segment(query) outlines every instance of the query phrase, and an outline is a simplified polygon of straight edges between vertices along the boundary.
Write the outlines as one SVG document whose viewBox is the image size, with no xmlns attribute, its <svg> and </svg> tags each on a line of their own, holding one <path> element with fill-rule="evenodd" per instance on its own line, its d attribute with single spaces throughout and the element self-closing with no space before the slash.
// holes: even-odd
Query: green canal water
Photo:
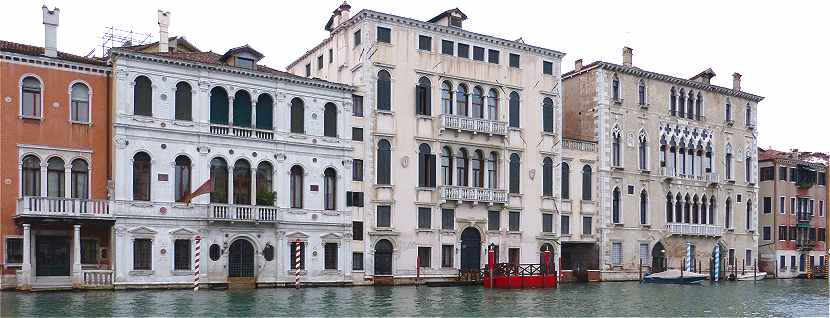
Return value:
<svg viewBox="0 0 830 318">
<path fill-rule="evenodd" d="M 613 282 L 589 284 L 566 284 L 555 290 L 485 290 L 479 287 L 375 287 L 242 290 L 220 291 L 202 290 L 196 293 L 184 290 L 40 292 L 36 293 L 0 292 L 0 317 L 27 316 L 324 316 L 823 316 L 830 317 L 827 280 L 767 280 L 759 282 L 724 282 L 713 286 L 706 282 L 701 286 L 639 284 L 635 282 Z"/>
</svg>

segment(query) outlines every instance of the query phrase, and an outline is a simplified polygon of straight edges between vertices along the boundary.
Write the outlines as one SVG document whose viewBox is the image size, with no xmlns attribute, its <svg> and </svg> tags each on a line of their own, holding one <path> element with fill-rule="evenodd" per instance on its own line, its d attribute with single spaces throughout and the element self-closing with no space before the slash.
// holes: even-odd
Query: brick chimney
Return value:
<svg viewBox="0 0 830 318">
<path fill-rule="evenodd" d="M 632 67 L 633 65 L 632 61 L 633 55 L 633 49 L 629 47 L 624 47 L 623 50 L 623 65 L 625 66 Z"/>
<path fill-rule="evenodd" d="M 577 59 L 574 63 L 574 70 L 577 71 L 581 70 L 583 66 L 583 60 L 581 59 Z"/>
<path fill-rule="evenodd" d="M 169 40 L 168 31 L 170 23 L 170 12 L 166 11 L 158 10 L 159 39 L 158 46 L 158 51 L 164 53 L 169 51 Z"/>
<path fill-rule="evenodd" d="M 733 90 L 737 90 L 740 91 L 741 89 L 741 74 L 736 72 L 737 73 L 733 73 L 732 78 L 733 76 Z"/>
<path fill-rule="evenodd" d="M 45 29 L 44 55 L 50 57 L 57 57 L 57 28 L 59 25 L 59 17 L 60 11 L 57 7 L 53 10 L 49 10 L 47 6 L 42 6 L 43 18 L 42 22 L 43 22 Z"/>
</svg>

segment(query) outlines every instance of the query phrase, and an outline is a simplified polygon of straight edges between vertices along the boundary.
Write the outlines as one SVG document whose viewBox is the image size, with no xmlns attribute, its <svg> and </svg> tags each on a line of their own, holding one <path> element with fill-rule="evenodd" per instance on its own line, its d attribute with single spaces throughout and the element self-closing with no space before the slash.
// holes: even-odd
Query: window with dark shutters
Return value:
<svg viewBox="0 0 830 318">
<path fill-rule="evenodd" d="M 484 59 L 485 49 L 482 47 L 474 46 L 473 49 L 473 59 L 477 61 L 484 61 Z"/>
<path fill-rule="evenodd" d="M 332 103 L 327 103 L 324 108 L 324 136 L 329 137 L 337 137 L 337 107 Z"/>
<path fill-rule="evenodd" d="M 359 159 L 353 159 L 353 166 L 352 170 L 353 174 L 352 179 L 354 181 L 363 181 L 363 160 Z"/>
<path fill-rule="evenodd" d="M 251 127 L 252 108 L 252 104 L 250 94 L 246 91 L 240 90 L 236 92 L 233 101 L 233 120 L 232 125 L 240 127 Z"/>
<path fill-rule="evenodd" d="M 454 41 L 442 40 L 442 54 L 449 55 L 454 55 Z"/>
<path fill-rule="evenodd" d="M 457 54 L 458 52 L 457 56 L 461 58 L 468 58 L 470 57 L 469 53 L 470 47 L 468 44 L 458 43 Z"/>
<path fill-rule="evenodd" d="M 151 158 L 146 152 L 138 152 L 133 158 L 133 201 L 150 201 L 151 183 Z"/>
<path fill-rule="evenodd" d="M 569 165 L 565 162 L 561 162 L 561 184 L 560 188 L 561 192 L 561 198 L 564 200 L 570 199 L 569 182 L 569 176 L 570 172 L 569 169 Z"/>
<path fill-rule="evenodd" d="M 174 270 L 178 270 L 187 271 L 191 270 L 190 260 L 191 258 L 191 241 L 186 239 L 178 239 L 174 241 Z"/>
<path fill-rule="evenodd" d="M 454 210 L 452 209 L 442 209 L 442 229 L 445 230 L 453 230 L 454 228 Z"/>
<path fill-rule="evenodd" d="M 133 270 L 152 270 L 152 240 L 148 239 L 134 239 L 133 242 Z"/>
<path fill-rule="evenodd" d="M 543 61 L 543 74 L 548 75 L 553 75 L 553 62 Z"/>
<path fill-rule="evenodd" d="M 391 110 L 391 76 L 388 71 L 384 70 L 378 71 L 377 80 L 377 109 L 387 111 Z"/>
<path fill-rule="evenodd" d="M 515 68 L 519 68 L 520 66 L 520 56 L 517 54 L 510 53 L 509 56 L 509 66 Z"/>
<path fill-rule="evenodd" d="M 431 115 L 431 84 L 428 78 L 424 77 L 420 77 L 418 85 L 416 85 L 416 114 L 420 115 L 424 115 L 428 116 Z"/>
<path fill-rule="evenodd" d="M 390 28 L 382 27 L 377 27 L 377 42 L 384 43 L 391 43 L 391 30 Z"/>
<path fill-rule="evenodd" d="M 358 117 L 362 117 L 364 116 L 363 105 L 363 96 L 357 95 L 352 95 L 352 103 L 353 101 L 352 110 L 353 116 Z"/>
<path fill-rule="evenodd" d="M 329 270 L 338 270 L 338 243 L 324 243 L 324 269 Z"/>
<path fill-rule="evenodd" d="M 192 89 L 190 85 L 186 82 L 180 82 L 176 85 L 175 100 L 175 120 L 181 120 L 188 121 L 192 120 Z M 73 86 L 73 94 L 74 92 L 74 84 Z"/>
<path fill-rule="evenodd" d="M 499 60 L 500 52 L 497 50 L 490 49 L 489 51 L 488 49 L 488 63 L 497 64 L 499 64 Z"/>
<path fill-rule="evenodd" d="M 212 89 L 210 93 L 210 123 L 214 124 L 227 125 L 229 121 L 229 101 L 227 92 L 224 88 L 216 86 Z"/>
<path fill-rule="evenodd" d="M 509 126 L 515 128 L 520 128 L 520 98 L 518 92 L 511 92 L 509 96 Z"/>
<path fill-rule="evenodd" d="M 418 229 L 430 229 L 431 227 L 431 208 L 425 207 L 419 207 L 418 210 Z"/>
<path fill-rule="evenodd" d="M 377 218 L 376 223 L 376 227 L 391 227 L 391 206 L 380 205 L 382 206 L 377 206 L 376 211 Z"/>
<path fill-rule="evenodd" d="M 584 165 L 582 171 L 582 200 L 592 200 L 592 171 L 590 165 Z"/>
<path fill-rule="evenodd" d="M 552 99 L 546 97 L 543 101 L 543 106 L 542 104 L 543 110 L 542 114 L 543 126 L 543 131 L 547 133 L 554 133 L 554 108 Z"/>
<path fill-rule="evenodd" d="M 543 196 L 553 196 L 553 163 L 551 158 L 547 157 L 543 161 L 543 173 L 542 177 L 543 189 Z"/>
<path fill-rule="evenodd" d="M 488 231 L 498 231 L 500 228 L 500 212 L 498 211 L 488 211 Z"/>
<path fill-rule="evenodd" d="M 431 51 L 432 38 L 430 36 L 420 35 L 419 36 L 419 49 L 422 50 L 427 51 Z"/>
<path fill-rule="evenodd" d="M 352 257 L 353 255 L 352 264 L 352 270 L 359 271 L 360 271 L 364 270 L 363 257 L 363 253 L 361 252 L 353 252 Z"/>
<path fill-rule="evenodd" d="M 421 144 L 419 147 L 419 163 L 418 167 L 419 171 L 419 187 L 435 187 L 436 184 L 435 179 L 436 174 L 435 169 L 435 155 L 431 154 L 431 148 L 426 144 Z"/>
<path fill-rule="evenodd" d="M 355 141 L 363 141 L 363 128 L 359 127 L 352 127 L 352 140 Z"/>
<path fill-rule="evenodd" d="M 387 185 L 391 184 L 391 144 L 386 139 L 378 141 L 377 152 L 377 184 L 383 185 Z"/>
<path fill-rule="evenodd" d="M 509 193 L 516 194 L 520 193 L 520 159 L 518 154 L 514 153 L 510 155 L 509 168 L 510 172 L 509 179 L 510 177 L 509 186 Z"/>
<path fill-rule="evenodd" d="M 543 213 L 542 215 L 543 219 L 542 226 L 542 232 L 547 233 L 551 233 L 553 228 L 553 214 L 549 213 Z M 562 233 L 560 234 L 564 234 L 566 233 Z"/>
<path fill-rule="evenodd" d="M 139 76 L 135 79 L 134 92 L 134 115 L 151 116 L 153 115 L 152 94 L 152 82 L 145 76 Z"/>
<path fill-rule="evenodd" d="M 359 241 L 363 241 L 363 222 L 361 221 L 353 221 L 353 227 L 352 240 Z"/>
<path fill-rule="evenodd" d="M 263 93 L 259 95 L 256 105 L 256 128 L 266 130 L 273 130 L 273 100 L 271 96 Z"/>
<path fill-rule="evenodd" d="M 304 128 L 304 104 L 301 98 L 295 98 L 291 100 L 291 122 L 290 126 L 291 130 L 291 133 L 297 133 L 301 134 L 305 133 Z"/>
</svg>

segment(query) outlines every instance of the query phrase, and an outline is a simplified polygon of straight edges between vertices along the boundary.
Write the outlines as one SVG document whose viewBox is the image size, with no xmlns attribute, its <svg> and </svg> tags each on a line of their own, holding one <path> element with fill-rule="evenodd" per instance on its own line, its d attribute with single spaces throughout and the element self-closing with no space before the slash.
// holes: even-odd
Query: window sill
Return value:
<svg viewBox="0 0 830 318">
<path fill-rule="evenodd" d="M 432 229 L 419 228 L 415 230 L 417 231 L 415 232 L 422 233 L 432 233 L 436 231 Z"/>
<path fill-rule="evenodd" d="M 297 275 L 297 270 L 295 269 L 290 269 L 286 271 L 286 275 L 287 274 L 292 276 Z M 299 271 L 299 275 L 301 276 L 305 276 L 307 274 L 307 270 L 305 269 L 300 269 Z"/>
<path fill-rule="evenodd" d="M 393 115 L 394 115 L 394 112 L 390 110 L 385 110 L 377 109 L 377 106 L 375 109 L 376 113 L 380 114 Z"/>
<path fill-rule="evenodd" d="M 622 105 L 624 100 L 622 99 L 614 99 L 612 100 L 615 105 Z"/>
<path fill-rule="evenodd" d="M 508 130 L 511 131 L 516 131 L 520 133 L 524 130 L 523 129 L 519 127 L 508 127 Z"/>
<path fill-rule="evenodd" d="M 5 267 L 7 269 L 13 269 L 22 270 L 22 263 L 9 263 L 11 264 L 6 264 Z"/>
<path fill-rule="evenodd" d="M 154 275 L 154 271 L 152 270 L 131 270 L 130 272 L 129 270 L 129 275 L 134 276 L 150 276 Z"/>
<path fill-rule="evenodd" d="M 623 166 L 615 165 L 613 165 L 612 168 L 612 170 L 620 171 L 624 170 Z"/>
<path fill-rule="evenodd" d="M 565 233 L 567 234 L 560 234 L 560 237 L 565 238 L 570 238 L 571 236 L 571 234 L 569 233 Z"/>
<path fill-rule="evenodd" d="M 519 198 L 523 197 L 523 194 L 519 193 L 508 193 L 509 197 L 515 197 Z"/>
<path fill-rule="evenodd" d="M 642 228 L 647 228 L 645 229 L 651 228 L 651 225 L 649 224 L 640 224 L 641 229 Z"/>
<path fill-rule="evenodd" d="M 641 109 L 642 110 L 648 110 L 650 105 L 650 104 L 645 103 L 647 104 L 639 104 L 639 106 Z"/>
<path fill-rule="evenodd" d="M 432 120 L 434 117 L 430 115 L 420 114 L 418 115 L 416 115 L 416 119 Z"/>
<path fill-rule="evenodd" d="M 184 127 L 191 127 L 195 126 L 195 125 L 192 120 L 175 120 L 173 123 L 173 125 Z"/>
<path fill-rule="evenodd" d="M 556 198 L 555 196 L 549 195 L 545 195 L 541 196 L 541 199 L 546 200 L 555 200 Z"/>
<path fill-rule="evenodd" d="M 393 189 L 394 187 L 393 185 L 389 184 L 374 184 L 373 187 L 375 189 Z"/>
<path fill-rule="evenodd" d="M 21 119 L 37 121 L 42 121 L 43 119 L 42 117 L 28 116 L 23 115 L 19 115 L 20 120 Z"/>
<path fill-rule="evenodd" d="M 150 123 L 154 122 L 153 118 L 148 116 L 140 115 L 133 115 L 132 118 L 135 122 L 136 121 L 144 123 Z"/>
<path fill-rule="evenodd" d="M 512 235 L 521 235 L 522 233 L 522 231 L 508 231 L 507 234 Z"/>
<path fill-rule="evenodd" d="M 190 270 L 173 270 L 171 273 L 172 276 L 190 276 L 194 274 L 194 271 Z"/>
<path fill-rule="evenodd" d="M 441 234 L 448 235 L 455 235 L 456 233 L 456 231 L 451 229 L 442 229 L 441 232 Z"/>
<path fill-rule="evenodd" d="M 616 227 L 623 227 L 624 225 L 624 223 L 613 223 L 613 226 Z"/>
<path fill-rule="evenodd" d="M 556 137 L 556 133 L 552 132 L 542 132 L 542 136 Z"/>
<path fill-rule="evenodd" d="M 649 170 L 644 169 L 640 169 L 640 173 L 643 174 L 647 175 L 651 174 L 651 171 Z"/>
<path fill-rule="evenodd" d="M 92 126 L 92 122 L 87 122 L 79 121 L 69 120 L 70 124 L 77 125 L 81 125 Z"/>
<path fill-rule="evenodd" d="M 488 228 L 487 232 L 488 234 L 492 234 L 495 235 L 500 234 L 500 231 L 498 230 L 489 230 Z"/>
<path fill-rule="evenodd" d="M 420 186 L 415 188 L 417 192 L 418 191 L 424 191 L 433 192 L 437 189 L 434 187 L 420 187 Z"/>
</svg>

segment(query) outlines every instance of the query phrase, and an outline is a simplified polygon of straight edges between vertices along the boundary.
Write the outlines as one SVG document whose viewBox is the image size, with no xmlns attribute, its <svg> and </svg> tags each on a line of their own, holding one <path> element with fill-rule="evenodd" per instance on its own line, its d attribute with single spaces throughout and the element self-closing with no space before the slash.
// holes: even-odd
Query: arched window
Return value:
<svg viewBox="0 0 830 318">
<path fill-rule="evenodd" d="M 542 174 L 543 194 L 545 196 L 553 196 L 553 163 L 551 158 L 545 157 L 543 160 Z"/>
<path fill-rule="evenodd" d="M 680 193 L 677 193 L 675 199 L 675 205 L 674 210 L 675 214 L 674 221 L 676 223 L 682 223 L 683 221 L 683 199 Z"/>
<path fill-rule="evenodd" d="M 620 100 L 620 82 L 618 77 L 617 74 L 613 74 L 612 85 L 612 98 L 615 102 Z"/>
<path fill-rule="evenodd" d="M 453 96 L 452 87 L 450 83 L 446 81 L 442 82 L 441 97 L 441 104 L 442 114 L 446 114 L 453 115 Z"/>
<path fill-rule="evenodd" d="M 518 154 L 514 153 L 510 156 L 509 166 L 510 174 L 509 192 L 516 194 L 520 193 L 520 158 Z"/>
<path fill-rule="evenodd" d="M 485 113 L 484 112 L 484 104 L 483 89 L 478 86 L 473 87 L 471 103 L 472 105 L 472 117 L 477 118 L 484 118 Z"/>
<path fill-rule="evenodd" d="M 488 113 L 488 119 L 494 121 L 498 120 L 498 105 L 499 95 L 497 89 L 491 88 L 488 93 L 487 101 Z"/>
<path fill-rule="evenodd" d="M 337 110 L 336 106 L 332 103 L 327 103 L 324 108 L 324 136 L 329 137 L 337 137 Z"/>
<path fill-rule="evenodd" d="M 612 165 L 616 167 L 621 167 L 621 133 L 618 127 L 614 127 L 616 128 L 612 132 Z"/>
<path fill-rule="evenodd" d="M 669 223 L 673 223 L 673 204 L 672 200 L 673 200 L 672 194 L 670 191 L 666 196 L 666 222 Z"/>
<path fill-rule="evenodd" d="M 336 185 L 337 181 L 337 177 L 335 169 L 331 168 L 327 168 L 324 172 L 324 210 L 336 210 L 336 197 L 337 187 Z"/>
<path fill-rule="evenodd" d="M 233 198 L 234 204 L 251 205 L 251 165 L 246 159 L 239 159 L 234 163 L 233 172 Z"/>
<path fill-rule="evenodd" d="M 753 168 L 752 170 L 753 160 L 749 151 L 750 150 L 747 150 L 744 162 L 745 164 L 745 172 L 744 170 L 745 176 L 745 180 L 748 184 L 752 182 L 752 176 Z"/>
<path fill-rule="evenodd" d="M 679 92 L 678 101 L 678 114 L 681 118 L 685 117 L 685 100 L 686 96 L 685 91 L 682 87 Z"/>
<path fill-rule="evenodd" d="M 732 161 L 733 159 L 732 148 L 730 144 L 727 144 L 726 149 L 724 165 L 725 171 L 725 175 L 727 180 L 731 180 L 733 179 L 732 168 Z"/>
<path fill-rule="evenodd" d="M 256 196 L 256 204 L 263 206 L 274 206 L 273 177 L 273 166 L 268 162 L 260 162 L 257 167 L 256 180 L 256 187 L 257 191 Z"/>
<path fill-rule="evenodd" d="M 149 78 L 145 76 L 139 76 L 135 79 L 134 86 L 134 115 L 148 116 L 152 116 L 152 84 Z"/>
<path fill-rule="evenodd" d="M 467 150 L 463 148 L 461 148 L 457 157 L 457 185 L 462 186 L 469 186 L 468 179 L 469 181 L 468 174 L 468 168 L 469 156 Z"/>
<path fill-rule="evenodd" d="M 442 169 L 443 185 L 453 185 L 453 159 L 452 150 L 448 147 L 444 147 L 442 150 Z"/>
<path fill-rule="evenodd" d="M 570 186 L 569 177 L 570 171 L 569 164 L 565 162 L 561 162 L 561 183 L 560 187 L 561 193 L 561 198 L 564 200 L 570 200 L 570 189 L 569 184 Z"/>
<path fill-rule="evenodd" d="M 518 93 L 514 91 L 510 93 L 509 98 L 509 126 L 515 128 L 520 128 L 520 98 Z"/>
<path fill-rule="evenodd" d="M 692 91 L 689 91 L 687 99 L 687 118 L 689 119 L 693 119 L 694 117 L 694 96 Z"/>
<path fill-rule="evenodd" d="M 192 121 L 192 89 L 190 84 L 183 81 L 176 84 L 176 88 L 175 97 L 175 120 Z"/>
<path fill-rule="evenodd" d="M 274 109 L 272 97 L 268 94 L 259 94 L 256 105 L 256 129 L 271 130 L 273 129 L 273 113 Z"/>
<path fill-rule="evenodd" d="M 703 110 L 702 106 L 703 100 L 702 93 L 698 92 L 696 100 L 695 109 L 696 107 L 695 115 L 696 113 L 696 120 L 701 120 Z"/>
<path fill-rule="evenodd" d="M 146 152 L 139 152 L 133 156 L 133 201 L 150 201 L 151 179 L 151 158 Z"/>
<path fill-rule="evenodd" d="M 473 155 L 471 167 L 472 171 L 473 187 L 484 187 L 484 169 L 485 161 L 483 153 L 481 150 L 476 150 Z"/>
<path fill-rule="evenodd" d="M 65 163 L 60 157 L 52 157 L 47 162 L 47 197 L 65 197 Z"/>
<path fill-rule="evenodd" d="M 211 89 L 210 96 L 210 123 L 214 124 L 225 125 L 229 124 L 229 103 L 227 91 L 223 88 L 218 86 Z"/>
<path fill-rule="evenodd" d="M 487 162 L 488 188 L 493 189 L 497 189 L 499 184 L 498 179 L 498 153 L 493 150 L 488 157 Z"/>
<path fill-rule="evenodd" d="M 726 229 L 730 229 L 733 227 L 732 224 L 732 204 L 731 197 L 727 199 L 725 205 L 725 219 L 724 226 Z"/>
<path fill-rule="evenodd" d="M 680 173 L 682 177 L 686 174 L 687 164 L 686 166 L 687 160 L 686 154 L 687 154 L 685 142 L 681 141 L 679 149 L 679 153 L 680 157 L 679 161 L 680 167 Z"/>
<path fill-rule="evenodd" d="M 240 127 L 251 127 L 252 111 L 252 103 L 250 95 L 247 91 L 243 90 L 238 90 L 235 94 L 233 101 L 233 125 Z"/>
<path fill-rule="evenodd" d="M 691 197 L 687 194 L 686 194 L 684 202 L 684 206 L 683 223 L 691 223 L 691 217 L 690 219 L 691 211 Z"/>
<path fill-rule="evenodd" d="M 431 149 L 428 144 L 423 143 L 419 147 L 419 187 L 435 187 L 435 155 L 431 154 Z"/>
<path fill-rule="evenodd" d="M 32 155 L 28 155 L 22 159 L 22 196 L 41 196 L 40 188 L 41 184 L 40 172 L 41 166 L 40 168 L 41 163 L 40 159 Z"/>
<path fill-rule="evenodd" d="M 546 97 L 543 101 L 542 109 L 543 131 L 549 133 L 554 133 L 554 111 L 553 102 L 551 98 Z"/>
<path fill-rule="evenodd" d="M 692 209 L 690 223 L 697 224 L 699 224 L 699 199 L 697 195 L 694 195 L 694 196 L 691 202 Z"/>
<path fill-rule="evenodd" d="M 303 208 L 304 172 L 302 167 L 298 165 L 294 165 L 290 170 L 290 200 L 291 208 Z"/>
<path fill-rule="evenodd" d="M 380 70 L 377 75 L 377 109 L 387 111 L 391 110 L 391 77 L 388 71 L 384 70 Z"/>
<path fill-rule="evenodd" d="M 426 77 L 421 77 L 418 82 L 416 86 L 416 99 L 415 103 L 416 107 L 416 114 L 420 115 L 424 115 L 428 116 L 431 115 L 431 84 L 430 80 Z"/>
<path fill-rule="evenodd" d="M 186 202 L 191 192 L 191 161 L 187 156 L 181 155 L 175 158 L 174 179 L 174 194 L 176 202 Z"/>
<path fill-rule="evenodd" d="M 383 139 L 378 142 L 377 151 L 377 184 L 383 185 L 387 185 L 391 184 L 391 143 L 387 140 Z"/>
<path fill-rule="evenodd" d="M 469 116 L 467 100 L 468 96 L 468 91 L 467 86 L 463 84 L 459 84 L 457 88 L 456 95 L 456 100 L 457 114 L 460 116 Z"/>
<path fill-rule="evenodd" d="M 731 102 L 729 98 L 727 98 L 725 106 L 725 115 L 726 121 L 732 121 L 732 115 Z"/>
<path fill-rule="evenodd" d="M 642 170 L 648 170 L 648 162 L 647 158 L 648 154 L 647 147 L 648 149 L 647 136 L 644 129 L 640 131 L 639 138 L 639 144 L 638 148 L 639 156 L 639 168 Z"/>
<path fill-rule="evenodd" d="M 210 173 L 210 177 L 213 183 L 213 190 L 210 194 L 210 203 L 217 203 L 228 204 L 228 186 L 229 176 L 228 178 L 229 171 L 227 163 L 224 159 L 218 157 L 211 160 Z"/>
<path fill-rule="evenodd" d="M 291 133 L 305 134 L 304 125 L 304 103 L 302 99 L 296 97 L 291 100 L 291 116 L 290 129 Z"/>
<path fill-rule="evenodd" d="M 704 193 L 700 202 L 700 224 L 707 224 L 707 201 L 706 196 Z"/>
<path fill-rule="evenodd" d="M 592 171 L 590 165 L 584 165 L 582 169 L 582 200 L 588 201 L 592 200 Z"/>
<path fill-rule="evenodd" d="M 677 98 L 676 91 L 674 87 L 671 88 L 670 99 L 670 112 L 672 116 L 676 116 L 677 112 Z"/>
<path fill-rule="evenodd" d="M 72 161 L 71 168 L 71 197 L 79 199 L 89 199 L 89 167 L 86 161 L 82 159 L 76 159 Z"/>
<path fill-rule="evenodd" d="M 21 117 L 40 118 L 42 110 L 42 86 L 40 80 L 33 76 L 29 76 L 23 79 L 21 87 Z"/>
<path fill-rule="evenodd" d="M 638 89 L 638 99 L 639 105 L 646 105 L 646 86 L 644 80 L 641 79 L 639 82 Z"/>
<path fill-rule="evenodd" d="M 749 103 L 746 104 L 745 113 L 745 122 L 747 127 L 749 127 L 753 125 L 752 118 L 752 111 L 751 107 Z"/>
<path fill-rule="evenodd" d="M 753 217 L 752 210 L 752 200 L 748 199 L 746 203 L 745 227 L 745 229 L 748 231 L 752 229 L 753 229 L 752 224 L 752 215 Z"/>
<path fill-rule="evenodd" d="M 716 209 L 716 201 L 714 196 L 710 197 L 709 210 L 709 214 L 708 221 L 709 219 L 709 224 L 714 225 L 716 216 L 715 217 Z"/>
<path fill-rule="evenodd" d="M 88 87 L 82 83 L 76 83 L 72 85 L 71 89 L 70 116 L 70 120 L 74 122 L 85 123 L 90 123 L 90 92 Z"/>
<path fill-rule="evenodd" d="M 621 195 L 619 187 L 615 187 L 612 193 L 612 223 L 617 224 L 621 223 L 621 208 L 620 203 L 621 198 L 620 197 Z"/>
</svg>

